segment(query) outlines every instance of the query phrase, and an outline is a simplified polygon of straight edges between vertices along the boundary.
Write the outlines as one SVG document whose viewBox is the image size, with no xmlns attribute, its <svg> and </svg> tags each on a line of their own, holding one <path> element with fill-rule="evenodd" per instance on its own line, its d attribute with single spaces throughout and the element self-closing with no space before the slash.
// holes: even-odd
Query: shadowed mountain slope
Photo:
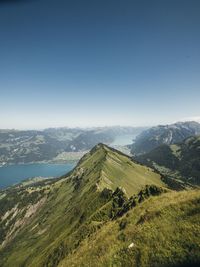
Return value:
<svg viewBox="0 0 200 267">
<path fill-rule="evenodd" d="M 168 125 L 161 125 L 148 129 L 137 136 L 135 142 L 132 146 L 131 149 L 133 155 L 140 155 L 149 152 L 159 146 L 163 144 L 170 145 L 176 143 L 182 142 L 186 138 L 200 134 L 200 125 L 198 122 L 192 121 L 188 121 L 190 122 L 179 122 L 174 124 Z"/>
<path fill-rule="evenodd" d="M 196 185 L 200 185 L 200 136 L 193 136 L 195 137 L 190 137 L 186 139 L 182 142 L 177 144 L 169 145 L 164 145 L 160 146 L 149 152 L 137 158 L 142 163 L 155 168 L 159 171 L 164 175 L 173 177 Z"/>
</svg>

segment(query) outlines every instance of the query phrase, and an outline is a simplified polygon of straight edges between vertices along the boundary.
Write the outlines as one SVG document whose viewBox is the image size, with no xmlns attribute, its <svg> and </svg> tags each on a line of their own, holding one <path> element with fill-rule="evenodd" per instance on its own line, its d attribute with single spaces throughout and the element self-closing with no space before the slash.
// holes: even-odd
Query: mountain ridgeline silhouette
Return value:
<svg viewBox="0 0 200 267">
<path fill-rule="evenodd" d="M 98 144 L 80 160 L 76 167 L 69 173 L 57 179 L 41 181 L 35 181 L 14 186 L 0 192 L 0 208 L 1 228 L 0 237 L 1 245 L 0 250 L 1 254 L 0 265 L 4 267 L 38 266 L 154 266 L 164 266 L 168 263 L 173 265 L 179 263 L 185 263 L 189 254 L 192 261 L 199 260 L 198 237 L 199 225 L 195 229 L 192 224 L 199 214 L 197 207 L 200 195 L 198 190 L 191 190 L 189 195 L 185 191 L 179 193 L 171 190 L 162 180 L 162 176 L 151 168 L 138 163 L 122 153 L 103 144 Z M 184 218 L 184 222 L 179 226 L 175 221 Z M 178 240 L 175 247 L 173 243 L 174 237 Z"/>
</svg>

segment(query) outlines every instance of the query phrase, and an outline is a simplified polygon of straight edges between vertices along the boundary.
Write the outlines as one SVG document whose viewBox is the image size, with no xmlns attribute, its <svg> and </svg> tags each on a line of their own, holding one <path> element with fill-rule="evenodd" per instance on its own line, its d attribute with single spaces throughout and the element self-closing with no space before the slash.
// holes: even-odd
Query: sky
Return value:
<svg viewBox="0 0 200 267">
<path fill-rule="evenodd" d="M 72 127 L 121 125 L 142 126 L 170 123 L 181 120 L 194 119 L 200 121 L 200 0 L 192 0 L 97 0 L 0 0 L 0 128 L 8 128 L 29 129 L 67 126 Z"/>
</svg>

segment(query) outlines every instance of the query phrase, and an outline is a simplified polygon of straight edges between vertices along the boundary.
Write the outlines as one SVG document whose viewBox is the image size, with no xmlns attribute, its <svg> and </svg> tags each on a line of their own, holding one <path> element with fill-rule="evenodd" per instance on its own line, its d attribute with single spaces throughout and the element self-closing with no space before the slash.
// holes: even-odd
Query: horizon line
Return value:
<svg viewBox="0 0 200 267">
<path fill-rule="evenodd" d="M 131 124 L 125 125 L 116 124 L 112 125 L 98 125 L 86 126 L 88 125 L 82 126 L 71 126 L 67 125 L 59 126 L 50 126 L 42 128 L 38 127 L 28 128 L 21 127 L 17 128 L 0 128 L 1 131 L 42 131 L 50 129 L 88 129 L 101 128 L 99 129 L 106 128 L 113 128 L 117 127 L 126 128 L 149 128 L 157 126 L 166 125 L 170 125 L 178 123 L 191 122 L 195 122 L 200 123 L 199 117 L 197 120 L 190 118 L 192 119 L 187 118 L 189 119 L 182 119 L 168 123 L 160 123 L 148 125 L 129 125 Z"/>
</svg>

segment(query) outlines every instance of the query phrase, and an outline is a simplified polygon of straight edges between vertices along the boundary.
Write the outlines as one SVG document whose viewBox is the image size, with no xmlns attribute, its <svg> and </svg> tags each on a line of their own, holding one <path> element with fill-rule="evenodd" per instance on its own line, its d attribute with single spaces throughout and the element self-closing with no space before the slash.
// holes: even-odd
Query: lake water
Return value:
<svg viewBox="0 0 200 267">
<path fill-rule="evenodd" d="M 26 179 L 36 177 L 59 177 L 73 169 L 75 167 L 76 163 L 54 164 L 38 163 L 34 163 L 36 164 L 20 164 L 0 167 L 0 189 L 7 187 L 20 182 Z M 122 146 L 126 145 L 131 144 L 133 143 L 133 139 L 137 136 L 136 135 L 124 134 L 116 137 L 113 143 L 109 145 L 116 147 L 114 146 Z"/>
<path fill-rule="evenodd" d="M 20 182 L 28 178 L 39 177 L 58 177 L 63 175 L 70 171 L 74 168 L 76 164 L 75 163 L 55 164 L 41 164 L 37 163 L 39 164 L 22 164 L 6 166 L 0 167 L 0 189 L 4 188 L 9 186 Z"/>
<path fill-rule="evenodd" d="M 111 146 L 121 146 L 128 145 L 133 143 L 133 141 L 137 135 L 124 134 L 122 135 L 118 135 L 115 139 L 113 143 L 111 143 Z"/>
</svg>

